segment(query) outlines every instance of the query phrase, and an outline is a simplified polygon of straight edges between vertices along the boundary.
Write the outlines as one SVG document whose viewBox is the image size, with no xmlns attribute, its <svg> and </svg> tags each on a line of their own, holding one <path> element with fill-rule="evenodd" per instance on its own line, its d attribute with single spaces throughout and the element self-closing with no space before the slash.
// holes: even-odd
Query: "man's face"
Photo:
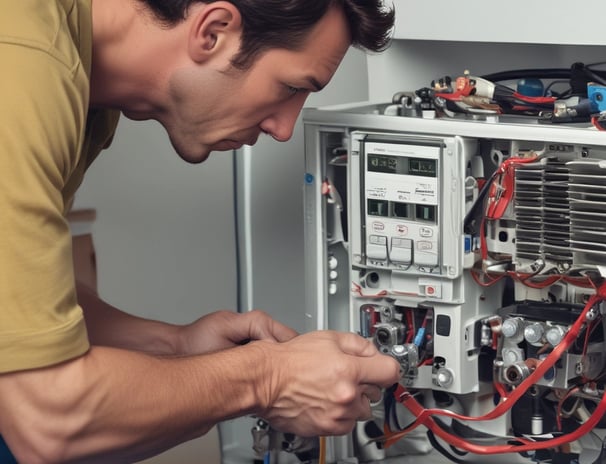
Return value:
<svg viewBox="0 0 606 464">
<path fill-rule="evenodd" d="M 330 81 L 350 44 L 350 35 L 343 13 L 338 9 L 332 7 L 311 32 L 302 49 L 295 51 L 272 49 L 261 55 L 249 70 L 242 72 L 229 68 L 229 60 L 237 51 L 237 43 L 229 55 L 194 68 L 184 68 L 176 70 L 171 77 L 169 84 L 173 104 L 172 109 L 159 119 L 168 132 L 172 145 L 183 159 L 194 164 L 206 160 L 211 151 L 230 150 L 255 143 L 260 133 L 266 133 L 278 141 L 288 141 L 292 135 L 293 128 L 302 107 L 310 92 L 318 91 Z"/>
</svg>

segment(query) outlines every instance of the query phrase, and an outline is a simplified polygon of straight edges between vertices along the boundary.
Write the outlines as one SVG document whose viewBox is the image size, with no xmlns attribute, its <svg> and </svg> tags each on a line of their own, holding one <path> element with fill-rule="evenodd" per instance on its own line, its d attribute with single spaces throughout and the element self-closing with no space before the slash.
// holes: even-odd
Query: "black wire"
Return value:
<svg viewBox="0 0 606 464">
<path fill-rule="evenodd" d="M 547 86 L 544 91 L 544 95 L 548 95 L 547 94 L 551 89 L 554 85 L 562 84 L 566 84 L 569 82 L 566 80 L 554 80 L 548 85 Z M 566 94 L 564 93 L 559 93 L 555 96 L 561 97 Z M 570 90 L 571 89 L 568 89 L 568 93 Z"/>
<path fill-rule="evenodd" d="M 450 449 L 457 455 L 463 457 L 461 456 L 465 456 L 469 454 L 467 451 L 464 451 L 457 448 L 453 445 L 450 445 Z"/>
<path fill-rule="evenodd" d="M 523 78 L 563 79 L 570 79 L 573 73 L 573 68 L 576 70 L 580 69 L 586 72 L 591 72 L 595 78 L 602 79 L 606 79 L 606 70 L 591 70 L 589 66 L 593 66 L 604 63 L 595 63 L 591 65 L 587 65 L 580 63 L 576 63 L 570 68 L 542 68 L 511 70 L 487 74 L 480 77 L 493 82 L 522 79 Z"/>
<path fill-rule="evenodd" d="M 520 79 L 525 78 L 539 77 L 547 79 L 568 79 L 571 75 L 571 70 L 568 68 L 546 68 L 544 69 L 526 69 L 514 70 L 498 72 L 481 76 L 484 79 L 494 82 Z"/>
<path fill-rule="evenodd" d="M 578 87 L 579 82 L 588 81 L 593 81 L 602 85 L 606 85 L 606 70 L 599 70 L 593 69 L 590 67 L 605 64 L 606 62 L 599 62 L 588 65 L 581 63 L 575 63 L 569 68 L 546 68 L 511 70 L 494 73 L 481 76 L 482 78 L 495 83 L 500 81 L 517 80 L 525 78 L 533 78 L 557 80 L 562 79 L 566 79 L 570 82 L 571 88 L 568 92 L 559 95 L 560 99 L 573 94 L 575 85 Z"/>
<path fill-rule="evenodd" d="M 602 85 L 606 85 L 606 79 L 603 78 L 595 72 L 589 69 L 590 68 L 585 68 L 585 72 L 587 76 L 592 78 L 593 80 Z"/>
<path fill-rule="evenodd" d="M 384 399 L 383 401 L 384 405 L 384 412 L 386 420 L 393 431 L 392 424 L 398 432 L 402 430 L 401 426 L 397 417 L 397 403 L 394 396 L 395 391 L 397 388 L 398 384 L 395 385 L 385 390 Z"/>
<path fill-rule="evenodd" d="M 480 226 L 484 212 L 484 204 L 492 187 L 492 185 L 499 174 L 497 168 L 491 175 L 480 191 L 475 202 L 473 204 L 465 216 L 464 221 L 464 233 L 471 235 L 475 235 L 480 232 Z"/>
<path fill-rule="evenodd" d="M 434 434 L 431 430 L 427 430 L 427 435 L 428 439 L 431 444 L 437 451 L 448 459 L 455 463 L 460 464 L 464 464 L 466 461 L 450 454 L 441 444 L 436 438 Z"/>
</svg>

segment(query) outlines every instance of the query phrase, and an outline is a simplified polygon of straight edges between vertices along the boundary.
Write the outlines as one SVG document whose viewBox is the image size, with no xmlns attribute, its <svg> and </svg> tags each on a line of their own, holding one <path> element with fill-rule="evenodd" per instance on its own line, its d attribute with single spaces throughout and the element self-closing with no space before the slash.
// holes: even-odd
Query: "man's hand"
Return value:
<svg viewBox="0 0 606 464">
<path fill-rule="evenodd" d="M 294 433 L 301 436 L 326 435 L 339 435 L 350 432 L 358 420 L 365 420 L 371 417 L 370 401 L 378 401 L 381 397 L 381 389 L 394 385 L 399 380 L 399 365 L 394 359 L 380 353 L 371 342 L 355 334 L 329 331 L 321 331 L 302 335 L 282 344 L 254 344 L 267 351 L 265 358 L 269 364 L 270 377 L 260 385 L 255 386 L 262 396 L 261 400 L 267 406 L 259 415 L 268 420 L 273 428 Z"/>
<path fill-rule="evenodd" d="M 183 326 L 179 331 L 178 355 L 196 355 L 224 349 L 232 347 L 256 340 L 262 340 L 272 342 L 284 342 L 290 340 L 297 335 L 296 331 L 278 322 L 262 311 L 256 310 L 245 313 L 237 313 L 230 311 L 225 310 L 212 313 L 201 318 L 190 324 Z"/>
</svg>

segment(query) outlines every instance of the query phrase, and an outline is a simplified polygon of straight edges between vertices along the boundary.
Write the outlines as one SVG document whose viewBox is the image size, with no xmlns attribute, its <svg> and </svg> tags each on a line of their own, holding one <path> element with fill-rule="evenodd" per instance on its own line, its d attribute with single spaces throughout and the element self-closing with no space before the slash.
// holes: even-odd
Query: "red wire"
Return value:
<svg viewBox="0 0 606 464">
<path fill-rule="evenodd" d="M 507 399 L 508 394 L 503 384 L 500 383 L 496 381 L 495 380 L 494 385 L 495 389 L 500 397 L 501 399 L 501 401 Z"/>
<path fill-rule="evenodd" d="M 415 422 L 405 430 L 386 437 L 385 447 L 388 447 L 415 428 L 421 425 L 428 427 L 437 436 L 445 440 L 450 444 L 459 448 L 478 454 L 492 454 L 527 451 L 550 448 L 576 440 L 589 431 L 599 422 L 606 411 L 606 393 L 602 398 L 592 416 L 575 431 L 564 436 L 539 442 L 530 442 L 516 438 L 523 445 L 510 445 L 482 446 L 471 443 L 444 430 L 435 422 L 432 416 L 444 416 L 466 421 L 483 421 L 495 419 L 509 411 L 525 392 L 541 378 L 550 369 L 577 338 L 586 320 L 587 314 L 597 303 L 606 299 L 606 284 L 602 284 L 596 293 L 590 298 L 585 307 L 560 344 L 558 344 L 548 356 L 538 364 L 534 371 L 514 390 L 501 401 L 493 410 L 486 414 L 478 417 L 472 417 L 458 414 L 448 410 L 423 408 L 405 388 L 400 385 L 396 392 L 396 399 L 411 411 L 416 418 Z"/>
<path fill-rule="evenodd" d="M 525 277 L 521 277 L 518 273 L 510 273 L 510 275 L 520 282 L 527 286 L 531 288 L 542 289 L 547 288 L 553 285 L 564 278 L 560 275 L 556 275 L 542 278 L 540 282 L 533 282 L 531 279 L 534 275 L 529 275 Z"/>
<path fill-rule="evenodd" d="M 604 395 L 591 417 L 576 430 L 563 436 L 543 441 L 529 443 L 528 440 L 517 438 L 515 439 L 525 444 L 519 445 L 502 445 L 484 446 L 470 443 L 465 440 L 451 434 L 446 431 L 437 425 L 435 421 L 430 417 L 423 424 L 438 436 L 454 446 L 476 454 L 486 455 L 491 454 L 517 453 L 557 447 L 573 441 L 577 440 L 590 431 L 598 424 L 606 410 L 606 395 Z"/>
<path fill-rule="evenodd" d="M 477 284 L 483 287 L 489 287 L 495 284 L 503 278 L 505 277 L 505 274 L 502 274 L 497 277 L 492 279 L 491 281 L 485 282 L 481 280 L 477 272 L 476 272 L 472 269 L 470 272 L 472 277 Z M 487 275 L 489 274 L 485 273 L 483 274 Z"/>
<path fill-rule="evenodd" d="M 353 288 L 354 286 L 353 291 L 359 295 L 360 297 L 371 298 L 381 298 L 387 295 L 388 293 L 387 291 L 383 290 L 375 294 L 364 294 L 362 291 L 362 287 L 358 284 L 354 282 L 352 282 Z"/>
<path fill-rule="evenodd" d="M 527 103 L 540 104 L 550 104 L 554 103 L 556 99 L 553 97 L 535 97 L 523 95 L 517 92 L 513 92 L 513 96 L 517 99 Z"/>
<path fill-rule="evenodd" d="M 591 120 L 592 124 L 600 131 L 604 131 L 606 130 L 606 126 L 604 125 L 604 121 L 601 120 L 597 117 L 592 117 Z"/>
<path fill-rule="evenodd" d="M 406 314 L 408 325 L 407 343 L 411 343 L 412 339 L 413 341 L 414 332 L 412 312 L 412 309 L 407 309 Z"/>
<path fill-rule="evenodd" d="M 515 280 L 529 287 L 537 289 L 542 289 L 550 287 L 559 281 L 563 281 L 569 284 L 580 287 L 596 289 L 596 285 L 589 277 L 577 278 L 566 277 L 562 275 L 540 276 L 529 275 L 525 276 L 515 272 L 509 271 L 500 275 L 487 282 L 482 280 L 479 275 L 480 273 L 471 269 L 470 272 L 472 277 L 477 284 L 484 287 L 488 287 L 495 284 L 507 275 L 511 277 Z M 533 278 L 540 279 L 540 282 L 533 282 Z M 483 275 L 489 275 L 485 271 Z"/>
</svg>

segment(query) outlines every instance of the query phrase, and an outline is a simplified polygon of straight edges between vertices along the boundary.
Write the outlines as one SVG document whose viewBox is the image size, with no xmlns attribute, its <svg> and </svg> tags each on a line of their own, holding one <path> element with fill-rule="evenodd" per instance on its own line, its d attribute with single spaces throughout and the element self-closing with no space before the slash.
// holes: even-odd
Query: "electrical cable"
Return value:
<svg viewBox="0 0 606 464">
<path fill-rule="evenodd" d="M 527 78 L 536 78 L 538 77 L 546 79 L 566 79 L 570 77 L 571 73 L 570 68 L 545 68 L 543 69 L 540 68 L 536 69 L 524 69 L 503 71 L 484 75 L 481 76 L 482 78 L 493 82 L 517 80 Z"/>
<path fill-rule="evenodd" d="M 466 461 L 450 454 L 441 444 L 437 439 L 435 435 L 432 430 L 428 430 L 427 433 L 428 440 L 435 450 L 451 461 L 457 464 L 464 464 Z"/>
<path fill-rule="evenodd" d="M 589 431 L 599 422 L 606 411 L 606 394 L 602 397 L 593 414 L 576 430 L 568 434 L 538 442 L 519 437 L 514 440 L 519 444 L 512 443 L 505 445 L 484 446 L 471 443 L 440 428 L 432 416 L 444 416 L 466 421 L 481 421 L 490 420 L 500 416 L 509 411 L 525 392 L 541 378 L 557 361 L 576 339 L 587 321 L 589 312 L 595 310 L 595 306 L 606 299 L 606 284 L 602 284 L 595 294 L 590 298 L 583 310 L 564 338 L 545 359 L 538 363 L 533 372 L 515 389 L 508 395 L 490 412 L 478 417 L 472 417 L 458 414 L 448 410 L 438 409 L 424 409 L 403 386 L 399 385 L 397 390 L 398 400 L 411 411 L 417 419 L 403 431 L 383 437 L 385 446 L 390 446 L 403 436 L 419 426 L 423 425 L 450 444 L 462 449 L 478 454 L 486 454 L 515 453 L 555 447 L 576 440 Z"/>
<path fill-rule="evenodd" d="M 602 85 L 606 85 L 606 79 L 601 76 L 597 73 L 593 71 L 588 68 L 585 68 L 585 73 L 596 82 Z"/>
<path fill-rule="evenodd" d="M 504 71 L 482 75 L 482 78 L 493 82 L 517 80 L 527 78 L 556 79 L 571 79 L 574 70 L 588 71 L 598 78 L 606 78 L 606 71 L 598 70 L 591 70 L 590 67 L 603 64 L 605 63 L 598 63 L 587 65 L 580 63 L 575 63 L 569 68 L 534 68 Z"/>
</svg>

